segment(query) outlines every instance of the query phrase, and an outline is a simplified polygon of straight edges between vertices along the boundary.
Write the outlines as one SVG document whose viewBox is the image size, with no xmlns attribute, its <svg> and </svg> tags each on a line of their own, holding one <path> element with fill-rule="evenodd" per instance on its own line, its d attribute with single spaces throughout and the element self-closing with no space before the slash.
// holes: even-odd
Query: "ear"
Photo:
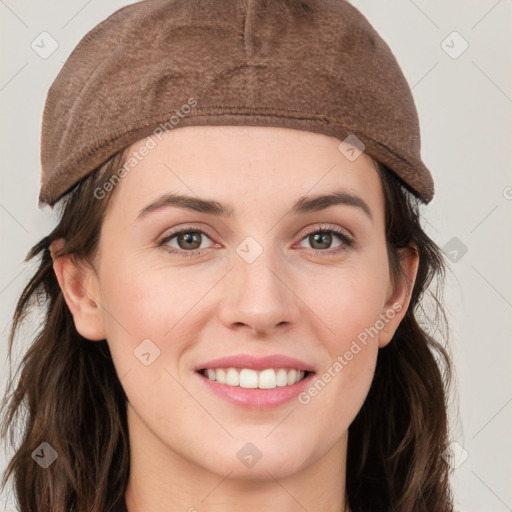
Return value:
<svg viewBox="0 0 512 512">
<path fill-rule="evenodd" d="M 385 347 L 391 340 L 395 332 L 406 313 L 409 305 L 417 273 L 419 262 L 419 254 L 416 246 L 412 245 L 407 248 L 400 250 L 400 265 L 405 276 L 399 276 L 397 285 L 394 288 L 392 281 L 388 286 L 387 297 L 382 317 L 385 325 L 379 332 L 379 340 L 378 344 L 379 348 Z"/>
<path fill-rule="evenodd" d="M 101 306 L 98 299 L 98 277 L 91 267 L 77 262 L 73 255 L 57 256 L 57 252 L 61 250 L 64 245 L 64 239 L 57 239 L 50 245 L 50 249 L 53 261 L 53 268 L 64 297 L 73 317 L 76 329 L 84 338 L 95 341 L 106 339 Z"/>
</svg>

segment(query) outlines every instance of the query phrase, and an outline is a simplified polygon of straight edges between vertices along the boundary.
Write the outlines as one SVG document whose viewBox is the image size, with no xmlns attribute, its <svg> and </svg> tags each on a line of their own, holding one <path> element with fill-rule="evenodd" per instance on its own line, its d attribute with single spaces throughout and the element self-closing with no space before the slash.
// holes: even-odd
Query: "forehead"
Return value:
<svg viewBox="0 0 512 512">
<path fill-rule="evenodd" d="M 167 131 L 158 137 L 144 138 L 126 148 L 125 173 L 116 188 L 112 208 L 127 220 L 134 221 L 141 210 L 163 193 L 174 193 L 212 199 L 231 206 L 235 215 L 251 205 L 260 209 L 277 208 L 295 203 L 297 198 L 307 195 L 318 195 L 334 190 L 344 189 L 363 198 L 377 216 L 383 211 L 384 203 L 382 188 L 374 160 L 364 152 L 351 162 L 339 149 L 340 139 L 312 132 L 285 128 L 253 126 L 189 126 Z"/>
</svg>

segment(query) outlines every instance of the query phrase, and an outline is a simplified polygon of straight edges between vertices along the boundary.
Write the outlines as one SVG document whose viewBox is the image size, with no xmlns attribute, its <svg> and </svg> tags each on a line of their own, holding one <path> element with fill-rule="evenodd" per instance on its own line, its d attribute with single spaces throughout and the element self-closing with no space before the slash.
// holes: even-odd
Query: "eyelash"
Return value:
<svg viewBox="0 0 512 512">
<path fill-rule="evenodd" d="M 327 256 L 340 253 L 340 252 L 345 251 L 353 246 L 354 239 L 350 237 L 343 231 L 341 229 L 327 226 L 320 226 L 308 232 L 301 238 L 301 242 L 309 236 L 318 233 L 327 234 L 332 233 L 338 236 L 344 244 L 334 249 L 323 250 L 317 249 L 312 249 L 313 251 L 322 253 Z M 179 250 L 174 249 L 170 250 L 164 247 L 165 244 L 177 236 L 183 233 L 198 233 L 206 235 L 209 239 L 214 238 L 207 232 L 195 226 L 191 225 L 169 234 L 159 240 L 157 247 L 162 247 L 164 251 L 170 254 L 186 257 L 191 257 L 200 255 L 204 249 L 191 251 Z"/>
</svg>

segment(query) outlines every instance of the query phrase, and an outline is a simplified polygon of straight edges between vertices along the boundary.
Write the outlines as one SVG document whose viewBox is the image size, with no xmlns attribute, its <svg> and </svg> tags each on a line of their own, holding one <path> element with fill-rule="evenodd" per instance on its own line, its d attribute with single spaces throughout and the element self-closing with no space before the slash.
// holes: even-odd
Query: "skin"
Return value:
<svg viewBox="0 0 512 512">
<path fill-rule="evenodd" d="M 99 250 L 92 269 L 67 257 L 54 258 L 54 269 L 79 333 L 90 340 L 107 339 L 118 374 L 129 401 L 128 419 L 132 461 L 126 500 L 129 512 L 162 511 L 345 511 L 345 471 L 348 427 L 360 409 L 369 390 L 379 348 L 386 347 L 407 310 L 418 264 L 417 253 L 405 254 L 402 263 L 406 277 L 393 288 L 389 272 L 384 233 L 384 196 L 373 159 L 364 153 L 351 162 L 338 150 L 339 139 L 319 134 L 277 127 L 182 127 L 166 133 L 156 147 L 117 184 L 101 233 Z M 309 362 L 321 376 L 367 327 L 374 326 L 380 315 L 392 310 L 395 303 L 402 308 L 380 329 L 324 388 L 305 405 L 295 400 L 269 410 L 240 408 L 211 393 L 193 370 L 196 365 L 221 356 L 243 353 L 255 355 L 284 354 Z M 139 211 L 163 192 L 181 193 L 231 204 L 235 212 L 232 219 L 168 207 L 135 221 Z M 370 206 L 373 221 L 355 206 L 336 205 L 319 212 L 291 216 L 286 213 L 300 196 L 328 193 L 341 186 L 361 197 Z M 193 222 L 214 235 L 200 235 L 202 255 L 187 257 L 168 253 L 156 243 L 175 227 L 184 228 Z M 307 233 L 323 224 L 347 230 L 356 239 L 353 246 L 326 257 L 325 251 L 345 245 L 335 234 L 323 245 Z M 134 350 L 148 337 L 159 348 L 161 354 L 147 367 L 134 356 Z M 249 265 L 235 250 L 250 235 L 264 248 L 262 254 Z M 235 454 L 250 440 L 263 455 L 253 467 L 246 467 Z M 197 248 L 180 244 L 176 236 L 166 247 L 183 253 Z M 129 149 L 137 150 L 148 141 L 144 138 Z M 60 242 L 52 246 L 53 255 Z"/>
</svg>

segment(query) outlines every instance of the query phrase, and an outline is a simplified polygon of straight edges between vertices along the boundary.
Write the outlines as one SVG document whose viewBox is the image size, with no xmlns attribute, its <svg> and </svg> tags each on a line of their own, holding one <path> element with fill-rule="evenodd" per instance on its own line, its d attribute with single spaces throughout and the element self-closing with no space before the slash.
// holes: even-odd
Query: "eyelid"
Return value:
<svg viewBox="0 0 512 512">
<path fill-rule="evenodd" d="M 307 229 L 307 231 L 302 234 L 298 243 L 300 243 L 313 233 L 324 232 L 332 233 L 342 241 L 341 246 L 336 246 L 338 247 L 323 250 L 310 248 L 305 250 L 327 257 L 340 255 L 340 254 L 356 247 L 356 238 L 350 231 L 337 225 L 321 224 Z"/>
<path fill-rule="evenodd" d="M 321 231 L 332 231 L 337 232 L 344 235 L 352 241 L 354 241 L 355 237 L 349 230 L 338 225 L 331 224 L 325 223 L 321 223 L 316 225 L 315 225 L 310 228 L 306 228 L 304 232 L 301 237 L 301 241 L 305 236 Z"/>
<path fill-rule="evenodd" d="M 184 231 L 196 231 L 203 232 L 211 238 L 215 238 L 215 235 L 207 228 L 203 224 L 199 224 L 189 223 L 191 224 L 186 224 L 182 227 L 176 227 L 165 233 L 159 237 L 159 242 L 160 242 L 176 235 Z"/>
<path fill-rule="evenodd" d="M 346 236 L 352 240 L 356 237 L 347 229 L 339 226 L 324 223 L 320 223 L 315 225 L 310 228 L 306 228 L 301 237 L 299 241 L 300 241 L 306 236 L 310 234 L 318 231 L 327 230 L 339 230 L 343 232 Z M 194 230 L 203 231 L 211 238 L 215 238 L 215 236 L 209 228 L 201 224 L 189 223 L 191 224 L 186 224 L 181 228 L 177 227 L 172 229 L 171 231 L 160 236 L 159 239 L 160 240 L 164 239 L 172 235 L 175 235 L 185 230 Z"/>
<path fill-rule="evenodd" d="M 345 250 L 352 248 L 355 242 L 355 237 L 350 231 L 337 225 L 321 223 L 305 229 L 299 239 L 297 243 L 301 243 L 305 238 L 314 233 L 323 232 L 332 232 L 341 239 L 344 248 L 339 249 L 340 246 L 333 248 L 324 250 L 311 248 L 305 249 L 316 253 L 328 255 L 341 253 Z M 159 237 L 157 247 L 162 247 L 173 238 L 181 233 L 189 231 L 195 231 L 206 234 L 218 247 L 219 243 L 214 242 L 215 238 L 211 231 L 202 224 L 189 223 L 181 227 L 175 227 L 169 232 Z M 196 255 L 207 249 L 198 249 L 191 251 L 176 249 L 171 250 L 163 248 L 170 254 L 189 256 Z"/>
</svg>

